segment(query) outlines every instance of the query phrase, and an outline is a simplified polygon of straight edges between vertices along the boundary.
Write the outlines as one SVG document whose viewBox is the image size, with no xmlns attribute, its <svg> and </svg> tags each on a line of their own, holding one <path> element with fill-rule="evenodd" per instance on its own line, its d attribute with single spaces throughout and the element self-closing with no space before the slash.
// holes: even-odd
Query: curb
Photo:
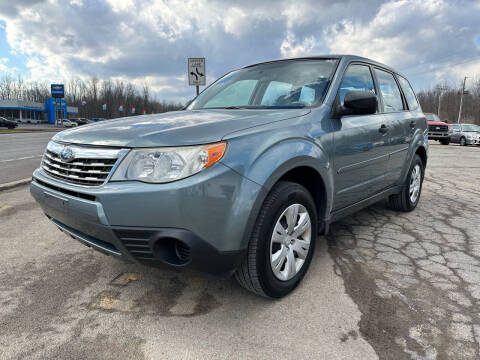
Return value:
<svg viewBox="0 0 480 360">
<path fill-rule="evenodd" d="M 30 183 L 31 182 L 31 178 L 27 178 L 3 184 L 0 184 L 0 191 L 8 190 L 14 188 L 26 185 Z"/>
<path fill-rule="evenodd" d="M 0 130 L 0 135 L 3 134 L 12 134 L 31 133 L 54 133 L 62 131 L 62 129 L 18 129 L 16 130 Z"/>
</svg>

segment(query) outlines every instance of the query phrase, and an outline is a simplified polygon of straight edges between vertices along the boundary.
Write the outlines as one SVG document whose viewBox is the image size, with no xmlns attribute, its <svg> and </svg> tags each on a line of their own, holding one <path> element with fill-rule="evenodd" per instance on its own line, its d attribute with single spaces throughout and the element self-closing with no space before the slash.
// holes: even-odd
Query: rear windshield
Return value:
<svg viewBox="0 0 480 360">
<path fill-rule="evenodd" d="M 189 105 L 188 109 L 194 110 L 199 109 L 214 109 L 219 108 L 244 109 L 302 108 L 320 104 L 327 89 L 332 75 L 336 67 L 337 60 L 331 59 L 319 59 L 317 60 L 305 60 L 283 61 L 261 64 L 231 72 L 218 80 L 206 89 Z"/>
</svg>

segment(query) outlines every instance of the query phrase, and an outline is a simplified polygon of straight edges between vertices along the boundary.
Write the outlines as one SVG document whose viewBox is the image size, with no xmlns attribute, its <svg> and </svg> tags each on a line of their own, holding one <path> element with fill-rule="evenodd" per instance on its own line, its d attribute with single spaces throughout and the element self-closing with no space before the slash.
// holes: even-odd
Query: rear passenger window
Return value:
<svg viewBox="0 0 480 360">
<path fill-rule="evenodd" d="M 398 79 L 401 87 L 405 96 L 409 109 L 410 110 L 415 110 L 419 108 L 419 105 L 413 90 L 407 80 L 401 76 L 397 76 Z"/>
<path fill-rule="evenodd" d="M 371 73 L 369 67 L 364 65 L 360 65 L 354 64 L 355 65 L 350 65 L 346 71 L 339 90 L 340 101 L 342 105 L 343 103 L 345 96 L 348 91 L 370 91 L 375 93 L 374 85 Z"/>
<path fill-rule="evenodd" d="M 389 112 L 400 111 L 404 110 L 402 100 L 401 93 L 394 78 L 392 74 L 382 70 L 374 69 L 375 74 L 377 78 L 379 87 L 383 102 L 384 108 L 384 112 Z"/>
</svg>

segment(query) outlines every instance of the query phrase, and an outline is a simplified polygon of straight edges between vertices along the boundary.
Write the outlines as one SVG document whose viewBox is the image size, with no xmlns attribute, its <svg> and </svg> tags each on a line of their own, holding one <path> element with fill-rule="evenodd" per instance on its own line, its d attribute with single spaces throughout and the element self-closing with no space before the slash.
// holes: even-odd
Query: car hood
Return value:
<svg viewBox="0 0 480 360">
<path fill-rule="evenodd" d="M 427 124 L 430 125 L 444 125 L 451 126 L 448 123 L 436 121 L 427 121 Z"/>
<path fill-rule="evenodd" d="M 219 141 L 225 136 L 233 132 L 278 121 L 305 115 L 309 113 L 309 109 L 242 110 L 212 109 L 208 110 L 194 110 L 178 111 L 152 115 L 135 116 L 104 121 L 98 123 L 86 125 L 57 133 L 53 139 L 62 142 L 103 146 L 126 147 L 145 147 L 189 145 L 210 143 Z"/>
</svg>

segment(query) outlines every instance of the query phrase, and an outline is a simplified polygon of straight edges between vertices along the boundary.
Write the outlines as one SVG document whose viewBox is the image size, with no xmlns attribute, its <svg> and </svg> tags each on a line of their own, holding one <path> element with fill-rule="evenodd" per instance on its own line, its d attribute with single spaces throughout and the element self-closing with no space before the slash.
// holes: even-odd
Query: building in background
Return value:
<svg viewBox="0 0 480 360">
<path fill-rule="evenodd" d="M 46 103 L 41 103 L 29 101 L 17 100 L 0 100 L 0 116 L 26 123 L 33 123 L 48 122 L 54 124 L 55 122 L 55 98 L 48 98 Z M 78 107 L 67 106 L 65 99 L 62 99 L 62 109 L 63 117 L 67 119 L 69 115 L 78 115 Z"/>
</svg>

